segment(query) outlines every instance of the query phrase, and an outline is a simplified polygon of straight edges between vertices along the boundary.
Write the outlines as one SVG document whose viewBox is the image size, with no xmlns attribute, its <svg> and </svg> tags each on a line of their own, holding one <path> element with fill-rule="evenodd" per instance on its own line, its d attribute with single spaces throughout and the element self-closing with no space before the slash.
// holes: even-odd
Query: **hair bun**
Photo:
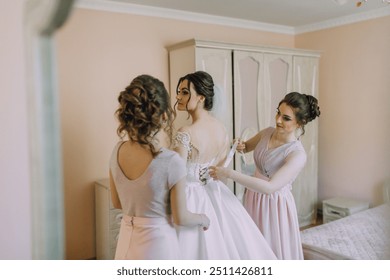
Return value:
<svg viewBox="0 0 390 280">
<path fill-rule="evenodd" d="M 306 95 L 306 96 L 308 100 L 309 105 L 309 109 L 310 115 L 307 121 L 309 122 L 315 119 L 315 118 L 320 116 L 320 109 L 318 105 L 318 99 L 311 95 Z"/>
</svg>

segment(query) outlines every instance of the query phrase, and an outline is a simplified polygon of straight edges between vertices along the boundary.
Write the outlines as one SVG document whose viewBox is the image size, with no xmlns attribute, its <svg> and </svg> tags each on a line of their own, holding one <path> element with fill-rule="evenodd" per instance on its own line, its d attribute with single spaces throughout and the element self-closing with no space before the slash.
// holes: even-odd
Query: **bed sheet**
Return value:
<svg viewBox="0 0 390 280">
<path fill-rule="evenodd" d="M 314 227 L 301 231 L 302 242 L 305 259 L 352 259 L 369 260 L 390 259 L 390 203 L 386 203 L 335 221 Z"/>
</svg>

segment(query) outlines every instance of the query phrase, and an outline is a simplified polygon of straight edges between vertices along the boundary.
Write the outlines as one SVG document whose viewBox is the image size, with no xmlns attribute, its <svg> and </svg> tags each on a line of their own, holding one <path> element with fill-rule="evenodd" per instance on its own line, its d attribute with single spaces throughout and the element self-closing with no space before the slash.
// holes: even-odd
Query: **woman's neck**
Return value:
<svg viewBox="0 0 390 280">
<path fill-rule="evenodd" d="M 155 150 L 157 151 L 164 147 L 167 148 L 169 147 L 169 138 L 165 131 L 161 129 L 159 132 L 154 135 L 152 142 L 151 142 Z M 150 147 L 147 145 L 140 144 L 138 141 L 134 141 L 129 138 L 128 142 L 130 146 L 136 147 L 148 150 L 150 150 Z"/>
<path fill-rule="evenodd" d="M 153 144 L 156 150 L 159 150 L 164 147 L 165 148 L 169 148 L 170 144 L 170 140 L 168 134 L 162 129 L 155 135 L 154 139 L 157 141 L 153 141 Z"/>
<path fill-rule="evenodd" d="M 193 124 L 194 123 L 202 119 L 207 118 L 210 116 L 208 111 L 207 111 L 203 109 L 199 109 L 191 112 L 190 113 L 192 119 Z"/>
<path fill-rule="evenodd" d="M 275 130 L 272 136 L 274 142 L 282 144 L 288 143 L 296 140 L 295 134 L 294 132 L 288 133 L 281 132 L 277 130 Z"/>
</svg>

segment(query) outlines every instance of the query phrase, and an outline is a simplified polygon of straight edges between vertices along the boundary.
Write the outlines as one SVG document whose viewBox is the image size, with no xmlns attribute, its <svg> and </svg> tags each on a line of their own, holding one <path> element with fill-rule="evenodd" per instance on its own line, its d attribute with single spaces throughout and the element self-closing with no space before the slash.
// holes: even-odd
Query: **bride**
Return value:
<svg viewBox="0 0 390 280">
<path fill-rule="evenodd" d="M 230 145 L 228 136 L 224 125 L 209 112 L 213 109 L 214 91 L 214 85 L 212 77 L 208 73 L 201 71 L 197 71 L 180 78 L 177 87 L 176 106 L 179 111 L 187 111 L 191 117 L 192 123 L 179 129 L 174 140 L 174 148 L 187 162 L 187 175 L 186 198 L 188 210 L 192 212 L 204 213 L 210 218 L 210 228 L 206 231 L 193 228 L 177 227 L 179 241 L 182 259 L 277 259 L 261 233 L 241 203 L 223 182 L 212 180 L 208 175 L 208 166 L 213 165 L 223 165 Z"/>
</svg>

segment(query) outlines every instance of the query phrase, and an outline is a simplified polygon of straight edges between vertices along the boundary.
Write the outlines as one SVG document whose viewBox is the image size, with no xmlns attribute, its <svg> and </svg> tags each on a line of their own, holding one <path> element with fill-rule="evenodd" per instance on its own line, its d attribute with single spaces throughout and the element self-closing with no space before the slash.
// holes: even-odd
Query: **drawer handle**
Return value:
<svg viewBox="0 0 390 280">
<path fill-rule="evenodd" d="M 338 212 L 333 210 L 329 211 L 333 214 L 340 215 L 340 212 Z"/>
</svg>

